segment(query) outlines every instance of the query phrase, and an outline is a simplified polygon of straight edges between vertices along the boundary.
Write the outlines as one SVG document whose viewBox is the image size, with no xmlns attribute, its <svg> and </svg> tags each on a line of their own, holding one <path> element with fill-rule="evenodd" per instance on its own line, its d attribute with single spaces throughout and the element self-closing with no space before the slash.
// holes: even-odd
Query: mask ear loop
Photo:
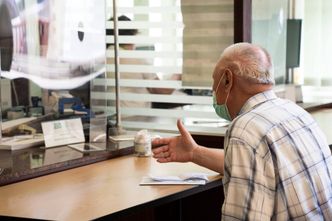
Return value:
<svg viewBox="0 0 332 221">
<path fill-rule="evenodd" d="M 219 81 L 216 88 L 215 92 L 215 96 L 217 96 L 218 89 L 220 85 L 222 79 L 225 73 L 226 72 L 224 72 Z"/>
<path fill-rule="evenodd" d="M 230 71 L 229 68 L 226 68 L 221 77 L 217 85 L 215 92 L 215 97 L 217 95 L 218 89 L 220 85 L 221 81 L 223 78 L 225 74 L 225 73 L 227 70 Z M 227 102 L 227 101 L 229 94 L 228 94 L 226 98 L 225 105 Z"/>
<path fill-rule="evenodd" d="M 225 102 L 226 107 L 227 106 L 228 96 L 229 98 L 230 90 L 226 97 Z"/>
<path fill-rule="evenodd" d="M 217 95 L 218 89 L 222 79 L 224 76 L 227 70 L 230 71 L 228 68 L 226 68 L 223 74 L 222 74 L 220 79 L 217 85 L 216 92 L 215 91 L 216 101 L 217 99 Z M 229 91 L 229 92 L 226 97 L 225 102 L 226 107 L 227 105 L 228 97 L 231 92 L 230 88 Z M 217 103 L 218 105 L 218 100 Z"/>
<path fill-rule="evenodd" d="M 226 107 L 227 105 L 228 98 L 231 90 L 231 89 L 230 87 L 229 92 L 226 97 L 225 102 Z M 229 70 L 230 71 L 228 68 L 224 71 Z"/>
</svg>

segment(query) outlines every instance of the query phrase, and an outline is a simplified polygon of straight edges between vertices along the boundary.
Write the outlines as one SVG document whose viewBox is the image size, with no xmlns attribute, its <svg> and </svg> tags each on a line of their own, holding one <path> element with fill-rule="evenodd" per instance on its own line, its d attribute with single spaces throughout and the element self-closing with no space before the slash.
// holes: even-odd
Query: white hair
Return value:
<svg viewBox="0 0 332 221">
<path fill-rule="evenodd" d="M 219 63 L 220 69 L 228 69 L 232 71 L 235 75 L 241 76 L 249 80 L 257 83 L 266 84 L 273 84 L 275 83 L 274 79 L 273 66 L 271 57 L 267 51 L 263 48 L 259 46 L 248 43 L 236 43 L 226 48 L 223 52 L 220 58 Z"/>
</svg>

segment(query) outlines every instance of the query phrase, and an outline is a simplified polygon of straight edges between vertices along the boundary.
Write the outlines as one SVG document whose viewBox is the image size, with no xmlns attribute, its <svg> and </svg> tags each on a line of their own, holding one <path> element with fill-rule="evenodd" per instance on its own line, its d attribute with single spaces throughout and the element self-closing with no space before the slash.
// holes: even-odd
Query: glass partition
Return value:
<svg viewBox="0 0 332 221">
<path fill-rule="evenodd" d="M 98 100 L 93 99 L 95 93 L 107 89 L 103 84 L 95 85 L 95 81 L 105 79 L 105 0 L 40 0 L 36 1 L 20 0 L 0 0 L 0 38 L 1 60 L 1 114 L 2 120 L 0 149 L 8 149 L 29 146 L 42 146 L 46 140 L 45 133 L 50 134 L 51 139 L 63 139 L 68 138 L 68 143 L 76 143 L 74 138 L 81 129 L 82 135 L 76 142 L 97 143 L 101 149 L 106 149 L 106 130 L 107 116 L 104 109 L 106 99 Z M 47 122 L 55 122 L 50 127 L 42 126 Z M 61 127 L 62 134 L 57 132 L 56 127 Z M 72 119 L 79 119 L 78 123 L 73 123 Z"/>
<path fill-rule="evenodd" d="M 192 133 L 213 133 L 218 136 L 223 133 L 228 122 L 217 117 L 212 106 L 212 94 L 211 90 L 212 74 L 216 62 L 224 48 L 233 43 L 234 36 L 233 19 L 234 4 L 232 0 L 208 0 L 203 2 L 198 0 L 191 1 L 183 0 L 122 0 L 117 2 L 117 8 L 120 49 L 118 53 L 119 57 L 120 87 L 120 108 L 122 119 L 122 126 L 129 130 L 137 130 L 142 129 L 177 132 L 176 121 L 180 117 Z M 108 89 L 107 96 L 109 105 L 107 110 L 110 115 L 115 113 L 115 93 L 114 76 L 115 68 L 114 61 L 113 6 L 112 1 L 107 1 L 107 81 Z"/>
<path fill-rule="evenodd" d="M 286 80 L 286 34 L 288 10 L 288 0 L 282 0 L 278 1 L 272 0 L 252 0 L 252 43 L 258 44 L 267 49 L 267 50 L 271 55 L 274 65 L 274 72 L 275 76 L 276 84 L 284 84 Z"/>
</svg>

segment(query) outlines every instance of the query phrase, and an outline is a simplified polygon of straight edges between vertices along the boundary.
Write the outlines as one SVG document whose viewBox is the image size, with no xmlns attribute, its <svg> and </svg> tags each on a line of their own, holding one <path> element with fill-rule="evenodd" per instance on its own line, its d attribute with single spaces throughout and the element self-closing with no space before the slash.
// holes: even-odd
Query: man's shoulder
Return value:
<svg viewBox="0 0 332 221">
<path fill-rule="evenodd" d="M 230 138 L 235 138 L 246 142 L 251 145 L 256 146 L 267 136 L 269 132 L 272 128 L 277 127 L 281 124 L 291 120 L 291 119 L 302 118 L 309 115 L 306 111 L 294 103 L 288 100 L 280 99 L 275 99 L 275 100 L 266 102 L 242 114 L 235 118 L 229 128 Z"/>
<path fill-rule="evenodd" d="M 233 138 L 234 139 L 241 140 L 254 147 L 259 143 L 260 143 L 263 138 L 268 132 L 273 125 L 274 123 L 265 113 L 261 114 L 257 112 L 250 111 L 246 113 L 237 117 L 232 123 L 229 128 L 229 135 L 231 139 Z"/>
<path fill-rule="evenodd" d="M 246 121 L 251 120 L 253 124 L 257 123 L 276 124 L 286 120 L 290 118 L 303 115 L 308 114 L 305 110 L 290 100 L 278 98 L 277 99 L 269 100 L 255 107 L 239 116 L 239 121 Z"/>
</svg>

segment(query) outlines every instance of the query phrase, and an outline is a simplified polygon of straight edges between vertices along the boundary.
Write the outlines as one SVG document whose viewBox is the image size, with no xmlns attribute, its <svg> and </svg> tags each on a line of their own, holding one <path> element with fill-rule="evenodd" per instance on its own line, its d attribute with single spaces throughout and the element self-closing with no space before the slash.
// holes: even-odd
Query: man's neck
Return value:
<svg viewBox="0 0 332 221">
<path fill-rule="evenodd" d="M 252 85 L 252 84 L 246 86 L 246 88 L 234 88 L 234 89 L 233 93 L 231 93 L 228 104 L 227 105 L 229 108 L 230 106 L 229 111 L 232 118 L 233 120 L 238 114 L 243 106 L 247 101 L 249 99 L 257 94 L 273 89 L 273 85 L 267 84 L 256 84 Z"/>
</svg>

